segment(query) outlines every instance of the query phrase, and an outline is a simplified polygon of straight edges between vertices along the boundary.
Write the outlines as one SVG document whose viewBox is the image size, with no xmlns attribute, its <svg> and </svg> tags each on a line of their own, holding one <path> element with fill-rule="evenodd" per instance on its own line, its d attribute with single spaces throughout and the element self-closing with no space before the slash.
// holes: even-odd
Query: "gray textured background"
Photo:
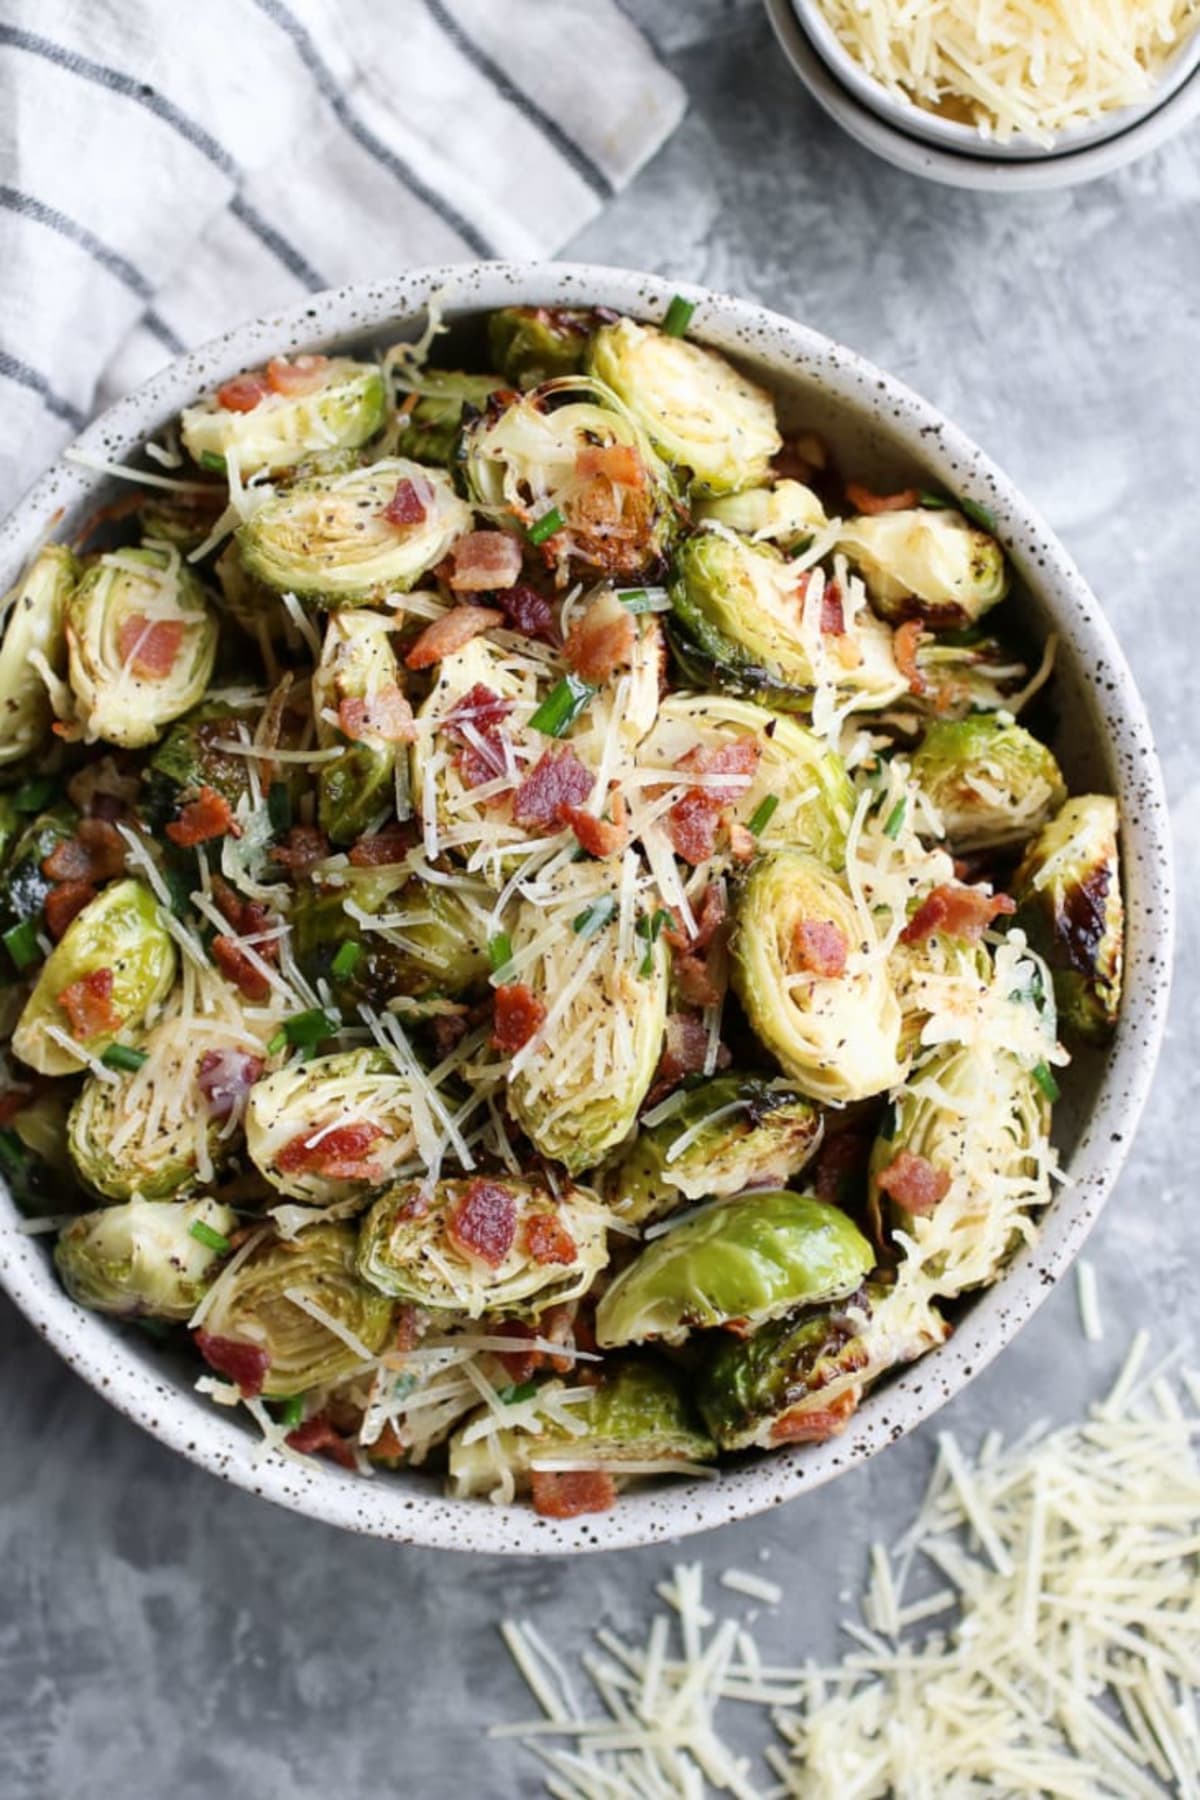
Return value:
<svg viewBox="0 0 1200 1800">
<path fill-rule="evenodd" d="M 1061 195 L 1007 200 L 944 191 L 892 171 L 840 135 L 791 79 L 755 0 L 634 0 L 630 7 L 691 92 L 691 112 L 677 136 L 600 223 L 569 248 L 583 258 L 660 271 L 755 297 L 863 350 L 934 400 L 994 455 L 1050 518 L 1091 579 L 1117 627 L 1154 718 L 1172 801 L 1183 899 L 1172 1036 L 1130 1164 L 1092 1241 L 1109 1330 L 1104 1344 L 1084 1345 L 1071 1284 L 1058 1291 L 1013 1347 L 942 1416 L 969 1442 L 990 1424 L 1014 1431 L 1041 1413 L 1069 1417 L 1118 1362 L 1127 1330 L 1150 1321 L 1164 1351 L 1195 1325 L 1191 1277 L 1200 1249 L 1200 1105 L 1197 1100 L 1200 784 L 1195 773 L 1196 515 L 1200 365 L 1199 131 L 1112 179 Z M 357 1540 L 261 1504 L 171 1457 L 67 1373 L 4 1302 L 0 1304 L 0 1792 L 5 1799 L 344 1800 L 536 1795 L 538 1772 L 514 1747 L 487 1744 L 478 1727 L 527 1707 L 493 1630 L 501 1613 L 527 1611 L 558 1644 L 577 1650 L 600 1615 L 634 1626 L 672 1555 L 664 1549 L 580 1560 L 478 1561 Z M 837 1484 L 770 1517 L 689 1542 L 712 1566 L 759 1567 L 788 1585 L 788 1606 L 755 1625 L 764 1649 L 794 1657 L 833 1650 L 841 1589 L 859 1582 L 868 1539 L 904 1523 L 931 1464 L 930 1427 Z"/>
</svg>

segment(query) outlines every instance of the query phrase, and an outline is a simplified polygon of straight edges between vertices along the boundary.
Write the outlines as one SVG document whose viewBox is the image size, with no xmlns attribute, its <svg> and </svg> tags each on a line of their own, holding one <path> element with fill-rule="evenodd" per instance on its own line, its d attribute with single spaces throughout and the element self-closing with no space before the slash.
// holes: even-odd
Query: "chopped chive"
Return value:
<svg viewBox="0 0 1200 1800">
<path fill-rule="evenodd" d="M 616 913 L 617 905 L 615 897 L 611 895 L 605 895 L 600 897 L 576 916 L 572 922 L 574 931 L 582 938 L 586 939 L 594 935 L 606 925 Z"/>
<path fill-rule="evenodd" d="M 529 542 L 536 546 L 542 544 L 565 526 L 565 520 L 559 509 L 551 508 L 528 528 L 527 535 Z"/>
<path fill-rule="evenodd" d="M 4 933 L 2 940 L 18 970 L 24 970 L 39 958 L 41 953 L 35 928 L 31 920 L 24 920 Z"/>
<path fill-rule="evenodd" d="M 213 472 L 224 474 L 228 471 L 225 458 L 217 453 L 209 451 L 202 451 L 198 459 L 201 466 Z"/>
<path fill-rule="evenodd" d="M 274 834 L 279 835 L 287 832 L 292 824 L 292 801 L 290 786 L 285 781 L 275 781 L 270 784 L 267 800 L 268 815 Z"/>
<path fill-rule="evenodd" d="M 487 950 L 492 971 L 498 973 L 511 962 L 513 954 L 511 940 L 507 933 L 500 932 L 488 939 Z"/>
<path fill-rule="evenodd" d="M 268 1053 L 273 1055 L 278 1053 L 286 1047 L 288 1041 L 286 1030 L 281 1027 L 276 1031 L 268 1042 L 267 1047 Z"/>
<path fill-rule="evenodd" d="M 920 505 L 925 508 L 935 510 L 942 510 L 951 509 L 955 506 L 953 500 L 946 496 L 933 491 L 920 490 L 918 494 Z"/>
<path fill-rule="evenodd" d="M 898 837 L 903 826 L 907 809 L 907 799 L 903 796 L 891 810 L 883 827 L 884 835 L 894 840 Z"/>
<path fill-rule="evenodd" d="M 671 602 L 665 589 L 660 588 L 634 588 L 623 590 L 614 590 L 617 598 L 628 612 L 635 615 L 670 611 Z"/>
<path fill-rule="evenodd" d="M 0 1169 L 6 1174 L 15 1176 L 24 1170 L 26 1159 L 25 1149 L 17 1133 L 6 1127 L 0 1129 Z"/>
<path fill-rule="evenodd" d="M 763 832 L 780 804 L 779 797 L 774 794 L 768 794 L 760 803 L 749 820 L 747 829 L 756 837 Z"/>
<path fill-rule="evenodd" d="M 290 1430 L 298 1426 L 303 1422 L 305 1406 L 304 1395 L 297 1394 L 277 1402 L 279 1422 Z"/>
<path fill-rule="evenodd" d="M 538 1392 L 538 1383 L 532 1380 L 517 1384 L 511 1384 L 497 1391 L 497 1398 L 503 1403 L 509 1405 L 520 1403 L 533 1397 Z"/>
<path fill-rule="evenodd" d="M 148 1059 L 148 1052 L 120 1043 L 113 1043 L 103 1053 L 100 1060 L 107 1067 L 113 1070 L 132 1073 L 140 1069 Z"/>
<path fill-rule="evenodd" d="M 295 1015 L 285 1020 L 268 1045 L 269 1052 L 280 1049 L 286 1044 L 296 1047 L 311 1049 L 336 1034 L 340 1023 L 322 1008 L 313 1008 Z"/>
<path fill-rule="evenodd" d="M 572 673 L 557 683 L 530 718 L 528 726 L 544 735 L 560 738 L 578 718 L 598 690 Z"/>
<path fill-rule="evenodd" d="M 193 1221 L 189 1228 L 189 1234 L 198 1242 L 217 1253 L 223 1255 L 228 1254 L 232 1247 L 228 1238 L 202 1220 L 197 1219 Z"/>
<path fill-rule="evenodd" d="M 662 329 L 665 334 L 676 337 L 682 337 L 686 332 L 694 314 L 696 303 L 687 300 L 677 294 L 670 303 L 663 321 Z"/>
<path fill-rule="evenodd" d="M 1057 1101 L 1060 1096 L 1060 1088 L 1049 1066 L 1044 1062 L 1039 1062 L 1032 1070 L 1033 1077 L 1047 1099 L 1052 1103 Z"/>
<path fill-rule="evenodd" d="M 352 975 L 362 955 L 362 945 L 354 940 L 348 940 L 340 946 L 331 963 L 331 972 L 336 978 L 343 979 Z"/>
<path fill-rule="evenodd" d="M 35 813 L 41 810 L 52 797 L 55 791 L 55 783 L 52 778 L 35 778 L 23 783 L 14 790 L 11 797 L 14 808 L 20 813 Z"/>
<path fill-rule="evenodd" d="M 921 490 L 918 497 L 921 505 L 927 509 L 948 510 L 959 510 L 969 519 L 990 533 L 995 534 L 997 530 L 996 522 L 990 511 L 980 503 L 964 497 L 956 499 L 935 492 Z"/>
<path fill-rule="evenodd" d="M 647 942 L 647 948 L 638 972 L 642 978 L 648 978 L 653 974 L 654 964 L 654 947 L 662 931 L 675 923 L 673 914 L 660 907 L 651 915 L 645 915 L 636 922 L 635 929 L 636 934 Z"/>
</svg>

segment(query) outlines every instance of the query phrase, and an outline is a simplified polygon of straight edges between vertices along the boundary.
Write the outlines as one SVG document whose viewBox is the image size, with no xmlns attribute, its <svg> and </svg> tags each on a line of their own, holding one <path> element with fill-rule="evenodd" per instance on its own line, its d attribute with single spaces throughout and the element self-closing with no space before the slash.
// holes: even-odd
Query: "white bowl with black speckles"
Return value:
<svg viewBox="0 0 1200 1800">
<path fill-rule="evenodd" d="M 1111 1053 L 1081 1057 L 1066 1078 L 1055 1134 L 1071 1177 L 1048 1210 L 1038 1243 L 1021 1251 L 998 1283 L 973 1301 L 949 1344 L 876 1388 L 838 1439 L 733 1463 L 711 1481 L 677 1480 L 626 1493 L 611 1513 L 562 1523 L 538 1518 L 529 1508 L 451 1501 L 419 1470 L 362 1478 L 329 1466 L 262 1456 L 253 1427 L 191 1391 L 192 1370 L 165 1358 L 152 1343 L 72 1304 L 55 1278 L 45 1239 L 25 1234 L 8 1195 L 0 1192 L 0 1278 L 13 1300 L 65 1360 L 119 1409 L 177 1451 L 226 1480 L 322 1521 L 400 1541 L 475 1551 L 524 1553 L 593 1550 L 671 1539 L 748 1516 L 799 1497 L 857 1464 L 932 1415 L 1004 1347 L 1071 1265 L 1117 1175 L 1145 1100 L 1160 1043 L 1168 997 L 1173 913 L 1165 799 L 1148 723 L 1126 663 L 1096 599 L 1053 534 L 1000 470 L 931 405 L 851 351 L 794 322 L 743 300 L 687 288 L 696 305 L 691 335 L 729 353 L 773 387 L 786 426 L 815 428 L 829 438 L 844 465 L 875 485 L 942 487 L 988 506 L 1023 582 L 1023 621 L 1038 638 L 1053 629 L 1061 637 L 1054 744 L 1072 787 L 1111 790 L 1121 802 L 1129 919 L 1126 1003 Z M 271 355 L 416 334 L 427 299 L 436 292 L 449 318 L 510 303 L 597 304 L 659 319 L 675 289 L 660 279 L 596 266 L 496 264 L 444 267 L 334 292 L 239 328 L 173 363 L 87 428 L 76 446 L 94 456 L 124 461 L 202 390 Z M 34 487 L 0 530 L 0 585 L 8 586 L 40 540 L 69 533 L 117 484 L 74 463 L 60 460 Z"/>
</svg>

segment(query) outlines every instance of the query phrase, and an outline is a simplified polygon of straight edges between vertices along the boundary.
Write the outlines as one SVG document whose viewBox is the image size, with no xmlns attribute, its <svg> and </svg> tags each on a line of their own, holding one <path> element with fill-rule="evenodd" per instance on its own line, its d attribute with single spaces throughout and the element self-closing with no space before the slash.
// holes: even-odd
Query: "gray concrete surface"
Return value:
<svg viewBox="0 0 1200 1800">
<path fill-rule="evenodd" d="M 1148 1321 L 1166 1350 L 1194 1325 L 1191 1278 L 1200 1249 L 1198 1055 L 1200 1048 L 1200 780 L 1196 773 L 1196 507 L 1200 397 L 1200 131 L 1114 178 L 1061 196 L 1000 200 L 943 191 L 892 171 L 849 142 L 813 108 L 778 56 L 756 0 L 634 0 L 630 7 L 691 91 L 691 112 L 675 139 L 573 251 L 596 260 L 660 270 L 760 298 L 865 351 L 931 397 L 993 453 L 1049 516 L 1096 586 L 1123 640 L 1154 717 L 1174 809 L 1183 897 L 1174 1029 L 1130 1164 L 1092 1242 L 1110 1335 L 1097 1347 L 1081 1341 L 1073 1286 L 1061 1288 L 1014 1346 L 944 1415 L 969 1442 L 991 1424 L 1013 1431 L 1041 1413 L 1069 1417 L 1117 1363 L 1126 1330 Z M 493 1630 L 502 1612 L 524 1611 L 570 1652 L 600 1616 L 633 1626 L 673 1557 L 659 1550 L 577 1561 L 475 1561 L 354 1539 L 262 1505 L 177 1460 L 106 1407 L 3 1305 L 0 1314 L 0 1790 L 6 1800 L 166 1800 L 476 1800 L 540 1793 L 538 1771 L 514 1747 L 488 1744 L 479 1728 L 526 1705 Z M 929 1427 L 837 1485 L 774 1515 L 688 1544 L 715 1568 L 770 1553 L 769 1572 L 789 1586 L 789 1606 L 755 1626 L 772 1653 L 832 1650 L 841 1589 L 859 1581 L 869 1538 L 903 1524 L 932 1462 Z"/>
</svg>

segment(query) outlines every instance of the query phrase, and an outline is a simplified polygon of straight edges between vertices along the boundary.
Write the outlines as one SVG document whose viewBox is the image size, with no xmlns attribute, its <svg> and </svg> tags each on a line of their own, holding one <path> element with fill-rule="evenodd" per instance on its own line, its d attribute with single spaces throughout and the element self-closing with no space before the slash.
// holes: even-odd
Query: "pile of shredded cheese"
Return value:
<svg viewBox="0 0 1200 1800">
<path fill-rule="evenodd" d="M 1147 100 L 1175 52 L 1200 21 L 1199 0 L 919 0 L 821 0 L 821 8 L 846 50 L 893 95 L 950 118 L 976 125 L 982 137 L 1004 142 L 1019 134 L 1049 148 L 1059 134 L 1120 108 Z"/>
</svg>

